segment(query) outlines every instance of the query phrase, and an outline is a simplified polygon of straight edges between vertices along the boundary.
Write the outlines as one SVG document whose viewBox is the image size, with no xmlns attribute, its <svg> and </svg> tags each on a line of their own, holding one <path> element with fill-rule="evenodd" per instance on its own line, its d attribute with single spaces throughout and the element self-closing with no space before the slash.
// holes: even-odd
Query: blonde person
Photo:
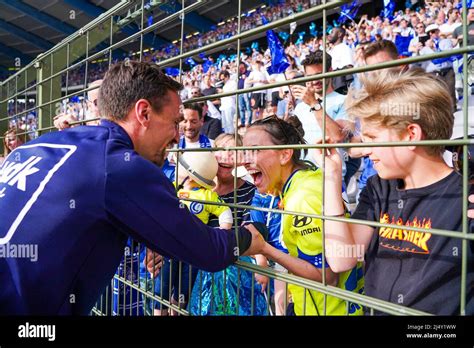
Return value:
<svg viewBox="0 0 474 348">
<path fill-rule="evenodd" d="M 188 199 L 207 201 L 218 203 L 222 202 L 218 195 L 212 190 L 215 186 L 214 179 L 217 173 L 218 165 L 216 158 L 212 152 L 186 152 L 179 156 L 178 175 L 178 182 L 174 184 L 179 188 L 177 193 L 182 205 L 186 206 L 189 211 L 207 225 L 212 214 L 219 219 L 219 227 L 223 229 L 230 229 L 233 221 L 232 213 L 229 207 L 189 201 Z M 171 300 L 172 303 L 178 305 L 182 308 L 186 308 L 190 292 L 198 272 L 196 268 L 184 263 L 181 264 L 181 271 L 179 262 L 165 258 L 164 263 L 160 271 L 161 275 L 155 279 L 155 294 L 166 300 Z M 161 303 L 155 301 L 154 315 L 168 315 L 168 308 L 162 308 Z M 168 292 L 171 288 L 173 296 Z"/>
<path fill-rule="evenodd" d="M 462 176 L 447 165 L 443 159 L 444 146 L 369 147 L 371 142 L 416 141 L 450 139 L 453 127 L 452 101 L 444 83 L 434 76 L 421 70 L 410 70 L 404 73 L 389 68 L 364 79 L 361 91 L 352 91 L 348 99 L 347 109 L 351 116 L 359 118 L 363 142 L 368 143 L 363 153 L 372 160 L 377 174 L 371 177 L 361 194 L 358 206 L 352 217 L 358 219 L 400 225 L 408 229 L 400 229 L 385 227 L 376 228 L 359 224 L 351 224 L 326 220 L 326 249 L 359 250 L 365 253 L 365 293 L 372 297 L 438 315 L 460 315 L 462 253 L 462 239 L 436 235 L 429 232 L 430 228 L 457 231 L 461 231 L 463 203 L 462 186 Z M 325 205 L 327 214 L 340 215 L 344 213 L 344 207 L 334 196 L 341 190 L 341 159 L 332 148 L 326 155 Z M 466 304 L 466 314 L 474 315 L 474 270 L 473 243 L 467 247 Z M 357 259 L 354 253 L 341 256 L 328 254 L 328 264 L 336 271 L 343 272 L 355 266 Z M 426 228 L 427 232 L 414 232 L 411 227 Z M 474 193 L 473 185 L 469 185 L 469 193 Z M 315 151 L 318 155 L 322 161 L 321 151 Z M 471 219 L 470 230 L 474 227 Z"/>
<path fill-rule="evenodd" d="M 308 214 L 322 214 L 322 170 L 317 170 L 300 159 L 302 153 L 297 149 L 278 149 L 274 150 L 256 150 L 252 156 L 246 156 L 245 167 L 252 176 L 257 190 L 261 193 L 271 192 L 273 195 L 281 197 L 280 209 Z M 322 256 L 322 220 L 296 215 L 284 214 L 281 219 L 282 233 L 282 246 L 287 249 L 289 253 L 284 252 L 267 243 L 260 252 L 269 259 L 279 264 L 294 275 L 321 282 L 324 262 L 325 266 L 325 278 L 327 284 L 351 291 L 362 292 L 363 281 L 362 270 L 359 265 L 350 270 L 338 274 L 332 270 Z M 291 284 L 288 287 L 294 303 L 294 315 L 358 315 L 362 313 L 361 307 L 332 296 L 327 296 L 326 303 L 322 293 Z M 253 123 L 244 136 L 243 146 L 264 146 L 306 144 L 301 134 L 290 124 L 276 117 L 270 117 Z M 333 196 L 342 202 L 341 190 Z"/>
</svg>

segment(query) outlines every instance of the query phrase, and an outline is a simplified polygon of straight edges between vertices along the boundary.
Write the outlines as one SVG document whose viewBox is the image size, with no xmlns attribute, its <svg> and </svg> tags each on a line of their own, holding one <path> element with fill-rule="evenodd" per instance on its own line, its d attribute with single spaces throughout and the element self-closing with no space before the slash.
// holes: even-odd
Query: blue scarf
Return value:
<svg viewBox="0 0 474 348">
<path fill-rule="evenodd" d="M 210 141 L 208 137 L 202 134 L 200 134 L 199 137 L 200 148 L 210 148 L 212 147 Z M 181 149 L 185 149 L 186 147 L 185 137 L 183 136 L 181 136 L 179 144 L 179 148 Z"/>
</svg>

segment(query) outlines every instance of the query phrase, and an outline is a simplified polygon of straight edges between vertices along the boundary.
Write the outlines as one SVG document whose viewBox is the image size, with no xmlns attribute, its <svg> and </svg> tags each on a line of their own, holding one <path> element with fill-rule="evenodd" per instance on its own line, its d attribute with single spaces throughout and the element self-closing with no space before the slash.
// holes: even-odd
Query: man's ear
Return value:
<svg viewBox="0 0 474 348">
<path fill-rule="evenodd" d="M 149 101 L 145 99 L 139 99 L 135 104 L 135 116 L 138 121 L 143 127 L 148 128 L 150 120 L 150 116 L 152 107 Z"/>
<path fill-rule="evenodd" d="M 420 141 L 424 139 L 424 135 L 420 125 L 416 123 L 412 123 L 407 126 L 407 135 L 408 141 Z M 417 147 L 415 146 L 409 146 L 409 150 L 413 150 Z"/>
<path fill-rule="evenodd" d="M 280 150 L 280 154 L 279 155 L 280 159 L 280 163 L 282 166 L 288 164 L 291 160 L 293 153 L 293 149 L 283 149 L 285 150 Z"/>
</svg>

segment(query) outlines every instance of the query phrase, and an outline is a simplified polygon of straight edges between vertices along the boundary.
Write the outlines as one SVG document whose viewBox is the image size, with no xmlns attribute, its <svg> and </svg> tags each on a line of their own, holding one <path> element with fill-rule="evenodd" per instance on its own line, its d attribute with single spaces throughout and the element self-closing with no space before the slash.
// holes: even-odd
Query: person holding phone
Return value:
<svg viewBox="0 0 474 348">
<path fill-rule="evenodd" d="M 416 36 L 410 41 L 409 47 L 408 51 L 412 53 L 412 55 L 416 56 L 420 54 L 420 51 L 424 46 L 426 42 L 429 38 L 425 31 L 425 25 L 421 22 L 419 22 L 415 27 Z"/>
</svg>

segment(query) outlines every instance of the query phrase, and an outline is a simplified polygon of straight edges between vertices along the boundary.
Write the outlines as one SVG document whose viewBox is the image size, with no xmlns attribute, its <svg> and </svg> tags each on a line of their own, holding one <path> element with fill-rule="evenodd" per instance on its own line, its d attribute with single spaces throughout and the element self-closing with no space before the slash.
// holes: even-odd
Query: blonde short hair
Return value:
<svg viewBox="0 0 474 348">
<path fill-rule="evenodd" d="M 238 146 L 238 147 L 242 146 L 242 138 L 240 134 L 237 134 L 237 142 L 235 142 L 236 138 L 235 139 L 235 134 L 226 133 L 222 133 L 216 137 L 214 141 L 214 146 L 217 147 L 224 147 L 222 146 L 230 142 L 233 144 L 230 146 Z"/>
<path fill-rule="evenodd" d="M 454 121 L 452 100 L 446 84 L 434 75 L 427 73 L 421 69 L 411 69 L 405 72 L 401 72 L 393 69 L 386 69 L 365 75 L 361 79 L 363 87 L 359 90 L 351 89 L 346 99 L 345 105 L 347 112 L 351 118 L 357 118 L 369 123 L 397 130 L 400 134 L 405 131 L 408 125 L 414 123 L 419 125 L 423 132 L 424 140 L 433 140 L 450 139 L 452 134 Z M 444 151 L 444 145 L 438 146 L 425 146 L 426 152 L 431 155 L 441 155 Z"/>
</svg>

